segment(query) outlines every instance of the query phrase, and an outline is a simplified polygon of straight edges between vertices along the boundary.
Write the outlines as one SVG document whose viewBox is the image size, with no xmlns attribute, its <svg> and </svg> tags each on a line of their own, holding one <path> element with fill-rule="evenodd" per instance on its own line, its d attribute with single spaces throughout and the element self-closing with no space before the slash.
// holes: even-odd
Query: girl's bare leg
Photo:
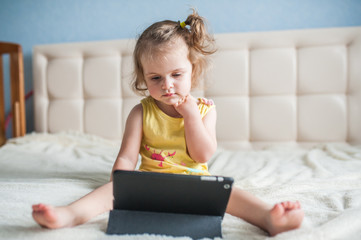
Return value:
<svg viewBox="0 0 361 240">
<path fill-rule="evenodd" d="M 227 207 L 226 212 L 234 216 L 239 217 L 248 222 L 261 228 L 266 231 L 272 236 L 282 232 L 294 229 L 299 228 L 303 220 L 304 214 L 298 202 L 283 202 L 272 206 L 262 201 L 249 193 L 237 188 L 233 188 L 231 194 Z"/>
<path fill-rule="evenodd" d="M 100 214 L 111 210 L 113 206 L 112 182 L 110 182 L 96 189 L 83 197 L 67 206 L 55 207 L 48 205 L 42 204 L 32 205 L 33 211 L 32 215 L 35 221 L 40 225 L 44 227 L 51 228 L 55 228 L 70 227 L 85 223 L 92 218 Z"/>
</svg>

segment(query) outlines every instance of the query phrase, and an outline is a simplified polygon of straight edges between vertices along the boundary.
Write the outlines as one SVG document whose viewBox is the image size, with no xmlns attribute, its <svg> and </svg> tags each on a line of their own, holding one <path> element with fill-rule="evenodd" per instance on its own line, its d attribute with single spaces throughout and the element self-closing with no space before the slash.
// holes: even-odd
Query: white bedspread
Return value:
<svg viewBox="0 0 361 240">
<path fill-rule="evenodd" d="M 108 213 L 103 214 L 81 226 L 56 230 L 42 229 L 31 218 L 31 205 L 40 202 L 58 205 L 68 204 L 108 181 L 113 162 L 119 149 L 119 144 L 95 137 L 78 133 L 60 133 L 55 135 L 43 134 L 31 134 L 19 139 L 13 139 L 0 149 L 0 239 L 7 239 L 157 239 L 173 239 L 173 237 L 148 235 L 126 236 L 109 236 L 105 234 L 107 223 Z M 287 200 L 299 200 L 305 212 L 305 219 L 300 229 L 276 235 L 275 239 L 361 239 L 361 147 L 337 144 L 325 144 L 308 150 L 299 148 L 281 147 L 281 146 L 259 151 L 240 151 L 236 152 L 219 150 L 210 163 L 211 174 L 231 176 L 235 179 L 235 185 L 244 189 L 271 203 Z M 268 239 L 267 234 L 258 228 L 230 215 L 226 214 L 222 225 L 224 239 Z M 176 239 L 190 239 L 185 237 Z"/>
</svg>

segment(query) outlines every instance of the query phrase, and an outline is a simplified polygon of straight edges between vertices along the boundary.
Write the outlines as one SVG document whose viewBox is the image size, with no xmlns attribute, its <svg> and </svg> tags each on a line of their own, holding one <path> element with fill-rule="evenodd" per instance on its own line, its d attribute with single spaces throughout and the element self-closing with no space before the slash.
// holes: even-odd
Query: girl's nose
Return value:
<svg viewBox="0 0 361 240">
<path fill-rule="evenodd" d="M 173 79 L 169 77 L 166 77 L 164 80 L 162 87 L 164 89 L 169 89 L 174 87 L 173 83 Z"/>
</svg>

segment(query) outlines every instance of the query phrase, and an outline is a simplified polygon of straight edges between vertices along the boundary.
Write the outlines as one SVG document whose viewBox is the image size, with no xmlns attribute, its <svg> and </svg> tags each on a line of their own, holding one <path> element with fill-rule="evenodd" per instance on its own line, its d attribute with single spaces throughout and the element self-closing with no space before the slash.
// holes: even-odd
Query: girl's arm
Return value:
<svg viewBox="0 0 361 240">
<path fill-rule="evenodd" d="M 127 119 L 121 147 L 116 160 L 113 166 L 112 173 L 116 170 L 134 170 L 136 166 L 138 158 L 142 137 L 142 131 L 143 133 L 142 124 L 143 120 L 142 113 L 143 112 L 141 104 L 137 104 L 131 111 Z"/>
<path fill-rule="evenodd" d="M 216 109 L 212 108 L 206 115 L 203 119 L 202 119 L 198 109 L 197 101 L 198 100 L 189 95 L 181 99 L 178 104 L 175 105 L 175 109 L 183 116 L 184 120 L 185 135 L 187 147 L 188 152 L 192 159 L 200 163 L 204 163 L 208 161 L 217 149 L 216 132 Z"/>
</svg>

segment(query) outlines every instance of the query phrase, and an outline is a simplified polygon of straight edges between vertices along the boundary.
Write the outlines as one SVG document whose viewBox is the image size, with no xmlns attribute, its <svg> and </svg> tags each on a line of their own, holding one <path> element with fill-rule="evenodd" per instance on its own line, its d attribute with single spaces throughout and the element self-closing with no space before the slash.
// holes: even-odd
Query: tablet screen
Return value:
<svg viewBox="0 0 361 240">
<path fill-rule="evenodd" d="M 200 176 L 158 173 L 150 172 L 127 171 L 118 170 L 114 172 L 113 179 L 114 210 L 115 209 L 160 212 L 179 213 L 209 215 L 218 216 L 223 216 L 227 205 L 233 182 L 233 178 L 214 176 Z"/>
</svg>

